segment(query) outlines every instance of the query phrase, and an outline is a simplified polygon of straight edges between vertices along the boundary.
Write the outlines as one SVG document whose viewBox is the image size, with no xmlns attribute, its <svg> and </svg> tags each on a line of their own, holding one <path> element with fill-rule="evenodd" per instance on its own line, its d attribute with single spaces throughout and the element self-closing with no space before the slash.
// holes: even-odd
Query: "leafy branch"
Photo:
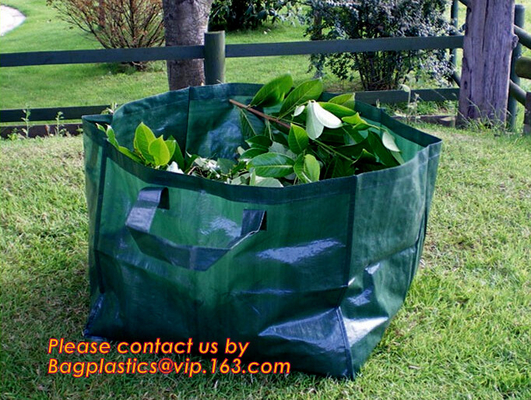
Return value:
<svg viewBox="0 0 531 400">
<path fill-rule="evenodd" d="M 282 75 L 262 87 L 247 106 L 234 100 L 228 100 L 245 112 L 251 113 L 278 127 L 274 135 L 264 136 L 254 132 L 255 136 L 246 141 L 251 147 L 240 157 L 247 163 L 247 169 L 258 176 L 270 179 L 271 184 L 284 186 L 293 184 L 313 182 L 323 179 L 342 177 L 397 166 L 404 162 L 393 135 L 386 130 L 369 123 L 356 112 L 353 94 L 338 95 L 327 102 L 318 101 L 323 91 L 322 81 L 315 80 L 303 82 L 292 90 L 293 83 L 290 75 Z M 261 111 L 256 108 L 276 107 L 279 111 L 269 114 Z M 272 143 L 265 143 L 268 138 Z"/>
<path fill-rule="evenodd" d="M 238 156 L 233 160 L 223 159 L 208 159 L 182 152 L 177 142 L 171 137 L 165 140 L 162 136 L 156 137 L 151 129 L 142 123 L 136 128 L 132 150 L 119 144 L 112 127 L 99 127 L 107 136 L 109 142 L 128 157 L 149 167 L 216 180 L 231 184 L 276 187 L 282 187 L 302 183 L 310 183 L 325 179 L 336 178 L 397 166 L 404 162 L 393 135 L 385 129 L 374 125 L 363 119 L 356 110 L 353 94 L 338 95 L 327 102 L 318 101 L 323 91 L 322 81 L 318 80 L 306 81 L 294 88 L 291 75 L 282 75 L 262 87 L 247 106 L 231 98 L 229 102 L 241 110 L 241 129 L 246 138 L 245 144 L 237 149 Z M 262 121 L 259 127 L 251 119 L 248 114 L 252 114 Z M 269 114 L 262 111 L 267 108 L 278 110 Z"/>
</svg>

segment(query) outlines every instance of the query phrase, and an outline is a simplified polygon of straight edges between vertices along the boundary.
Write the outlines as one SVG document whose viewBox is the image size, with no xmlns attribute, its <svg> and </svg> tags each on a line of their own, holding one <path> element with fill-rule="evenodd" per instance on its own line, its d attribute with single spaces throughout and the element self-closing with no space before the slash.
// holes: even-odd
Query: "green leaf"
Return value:
<svg viewBox="0 0 531 400">
<path fill-rule="evenodd" d="M 291 151 L 290 151 L 289 147 L 282 144 L 278 142 L 273 142 L 273 144 L 269 147 L 268 151 L 270 152 L 282 154 L 294 159 L 296 158 L 296 155 Z"/>
<path fill-rule="evenodd" d="M 401 155 L 401 154 L 396 152 L 392 152 L 392 154 L 395 159 L 400 165 L 405 163 L 405 161 Z"/>
<path fill-rule="evenodd" d="M 177 142 L 172 138 L 170 138 L 164 141 L 170 153 L 170 157 L 173 158 L 174 153 L 177 147 L 178 147 Z"/>
<path fill-rule="evenodd" d="M 368 140 L 366 139 L 361 142 L 357 144 L 353 145 L 349 145 L 336 147 L 336 151 L 346 156 L 354 158 L 358 158 L 364 149 L 366 149 L 370 148 L 370 144 Z"/>
<path fill-rule="evenodd" d="M 320 173 L 320 166 L 318 161 L 312 154 L 301 155 L 296 160 L 293 168 L 296 175 L 302 182 L 306 183 L 315 182 L 319 181 Z"/>
<path fill-rule="evenodd" d="M 319 103 L 312 101 L 311 100 L 307 108 L 311 108 L 311 111 L 323 126 L 332 129 L 336 129 L 342 126 L 342 121 L 332 113 L 324 109 Z"/>
<path fill-rule="evenodd" d="M 183 171 L 187 170 L 186 169 L 186 165 L 185 160 L 179 145 L 177 141 L 175 141 L 175 148 L 170 161 L 172 162 L 175 161 L 180 169 Z"/>
<path fill-rule="evenodd" d="M 105 132 L 110 143 L 117 148 L 119 148 L 119 144 L 116 138 L 115 133 L 112 127 L 109 125 L 106 130 Z"/>
<path fill-rule="evenodd" d="M 344 134 L 348 136 L 349 137 L 345 139 L 345 143 L 349 143 L 352 141 L 355 143 L 359 143 L 363 141 L 365 138 L 359 131 L 356 127 L 357 126 L 347 125 L 343 125 L 342 129 L 344 133 Z M 348 139 L 350 138 L 351 140 Z"/>
<path fill-rule="evenodd" d="M 306 131 L 309 137 L 314 140 L 318 138 L 322 133 L 325 127 L 329 128 L 334 129 L 338 128 L 342 126 L 341 120 L 331 113 L 323 109 L 318 103 L 314 101 L 309 101 L 307 108 Z"/>
<path fill-rule="evenodd" d="M 350 141 L 346 142 L 345 139 L 345 132 L 341 129 L 331 129 L 325 128 L 322 134 L 319 139 L 322 143 L 328 144 L 334 147 L 339 146 L 345 145 L 346 143 L 350 143 Z"/>
<path fill-rule="evenodd" d="M 350 109 L 354 110 L 355 106 L 355 97 L 354 93 L 348 93 L 340 95 L 334 97 L 328 101 L 328 102 L 336 104 L 341 105 Z"/>
<path fill-rule="evenodd" d="M 235 162 L 231 160 L 222 158 L 219 158 L 217 161 L 220 171 L 223 174 L 229 174 L 233 169 L 235 165 Z"/>
<path fill-rule="evenodd" d="M 358 158 L 353 165 L 356 169 L 357 173 L 376 171 L 387 168 L 377 157 L 376 155 L 369 151 L 364 149 Z"/>
<path fill-rule="evenodd" d="M 367 138 L 373 153 L 377 156 L 381 163 L 388 167 L 392 167 L 400 165 L 391 152 L 384 146 L 380 137 L 378 134 L 370 130 Z"/>
<path fill-rule="evenodd" d="M 304 129 L 292 123 L 291 126 L 288 137 L 288 142 L 289 148 L 293 153 L 298 154 L 302 153 L 308 146 L 309 142 L 309 138 L 308 135 Z"/>
<path fill-rule="evenodd" d="M 253 158 L 248 164 L 249 169 L 253 168 L 257 176 L 279 178 L 284 177 L 293 173 L 293 168 L 294 160 L 285 155 L 277 153 L 266 153 Z"/>
<path fill-rule="evenodd" d="M 351 162 L 342 158 L 334 158 L 332 161 L 330 166 L 331 170 L 327 171 L 327 177 L 334 178 L 345 177 L 354 175 L 355 171 L 353 167 Z"/>
<path fill-rule="evenodd" d="M 250 160 L 262 154 L 267 153 L 267 149 L 259 148 L 251 148 L 247 150 L 240 156 L 240 160 L 244 161 L 246 160 Z"/>
<path fill-rule="evenodd" d="M 281 76 L 274 79 L 268 83 L 263 86 L 256 94 L 251 101 L 250 106 L 258 106 L 267 107 L 275 105 L 279 103 L 284 99 L 285 95 L 289 92 L 293 85 L 293 81 L 291 75 L 286 74 Z"/>
<path fill-rule="evenodd" d="M 294 110 L 296 106 L 303 104 L 311 100 L 317 100 L 320 96 L 323 90 L 323 85 L 321 80 L 310 80 L 302 83 L 295 88 L 286 98 L 283 103 L 279 112 L 279 119 L 287 115 Z"/>
<path fill-rule="evenodd" d="M 244 141 L 252 148 L 261 149 L 267 150 L 272 144 L 272 142 L 270 138 L 266 136 L 262 135 L 258 135 L 250 138 Z"/>
<path fill-rule="evenodd" d="M 137 162 L 142 163 L 142 161 L 140 157 L 127 148 L 123 146 L 118 146 L 117 149 L 122 153 L 129 157 L 133 160 Z"/>
<path fill-rule="evenodd" d="M 147 162 L 151 163 L 155 162 L 151 154 L 150 155 L 149 147 L 152 142 L 156 139 L 155 136 L 149 127 L 147 127 L 144 123 L 140 123 L 136 129 L 134 138 L 133 142 L 134 148 Z"/>
<path fill-rule="evenodd" d="M 362 118 L 361 117 L 359 113 L 355 113 L 354 115 L 345 117 L 342 118 L 342 121 L 346 123 L 354 126 L 362 124 L 366 124 L 368 128 L 369 127 L 371 126 Z"/>
<path fill-rule="evenodd" d="M 257 177 L 257 179 L 255 182 L 254 186 L 263 187 L 275 187 L 280 188 L 284 187 L 280 181 L 274 178 L 267 178 Z"/>
<path fill-rule="evenodd" d="M 400 152 L 400 150 L 397 146 L 395 140 L 395 139 L 392 135 L 385 130 L 382 130 L 382 142 L 385 147 L 389 150 L 393 152 Z"/>
<path fill-rule="evenodd" d="M 349 108 L 336 104 L 328 102 L 319 102 L 322 108 L 328 111 L 336 116 L 336 117 L 341 118 L 355 115 L 356 113 L 355 111 Z"/>
<path fill-rule="evenodd" d="M 242 109 L 239 109 L 240 115 L 240 122 L 244 138 L 249 138 L 258 135 L 258 133 L 253 125 L 251 121 L 251 117 L 248 113 L 248 112 Z"/>
<path fill-rule="evenodd" d="M 300 105 L 296 107 L 293 113 L 293 117 L 296 117 L 300 115 L 305 111 L 306 105 Z"/>
<path fill-rule="evenodd" d="M 278 180 L 277 179 L 268 177 L 268 178 L 257 176 L 255 171 L 253 169 L 253 171 L 250 175 L 250 179 L 249 183 L 251 186 L 264 187 L 283 187 L 282 183 Z"/>
<path fill-rule="evenodd" d="M 168 164 L 171 158 L 170 152 L 162 136 L 160 136 L 150 143 L 149 148 L 149 152 L 153 158 L 155 166 L 163 166 Z"/>
</svg>

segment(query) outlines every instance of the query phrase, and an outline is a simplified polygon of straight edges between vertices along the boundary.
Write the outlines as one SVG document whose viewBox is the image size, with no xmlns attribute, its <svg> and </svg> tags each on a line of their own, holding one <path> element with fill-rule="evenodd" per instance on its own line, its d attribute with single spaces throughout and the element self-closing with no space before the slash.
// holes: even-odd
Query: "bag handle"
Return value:
<svg viewBox="0 0 531 400">
<path fill-rule="evenodd" d="M 266 210 L 253 210 L 247 209 L 243 210 L 241 234 L 230 242 L 226 247 L 220 248 L 204 247 L 178 244 L 151 233 L 151 226 L 158 208 L 169 209 L 169 202 L 168 189 L 164 187 L 146 187 L 139 192 L 137 199 L 126 220 L 126 225 L 140 249 L 145 254 L 167 262 L 175 266 L 183 267 L 190 270 L 205 271 L 209 268 L 228 252 L 260 230 L 265 228 Z"/>
</svg>

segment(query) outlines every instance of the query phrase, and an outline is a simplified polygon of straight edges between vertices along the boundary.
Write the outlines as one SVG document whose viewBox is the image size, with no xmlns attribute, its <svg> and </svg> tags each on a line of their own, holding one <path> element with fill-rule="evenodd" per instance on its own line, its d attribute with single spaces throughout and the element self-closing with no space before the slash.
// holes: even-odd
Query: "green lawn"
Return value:
<svg viewBox="0 0 531 400">
<path fill-rule="evenodd" d="M 17 108 L 27 108 L 122 103 L 167 91 L 167 78 L 164 62 L 155 62 L 150 64 L 148 71 L 140 73 L 129 67 L 125 67 L 115 64 L 91 64 L 0 68 L 0 109 Z M 20 27 L 0 38 L 0 58 L 2 53 L 30 51 L 89 49 L 99 48 L 99 44 L 90 36 L 77 29 L 72 29 L 64 22 L 60 20 L 56 12 L 51 8 L 46 6 L 46 0 L 3 0 L 4 3 L 20 9 L 28 18 Z M 282 72 L 291 72 L 297 81 L 313 77 L 308 71 L 308 56 L 285 56 L 281 57 L 264 57 L 241 59 L 227 59 L 226 78 L 228 82 L 249 82 L 264 83 Z M 305 40 L 303 26 L 286 23 L 267 27 L 258 31 L 231 33 L 227 34 L 226 43 L 279 42 Z M 342 87 L 337 79 L 331 78 L 326 81 L 336 87 Z"/>
<path fill-rule="evenodd" d="M 82 138 L 54 138 L 0 142 L 2 169 L 0 192 L 0 314 L 2 342 L 0 398 L 7 399 L 408 399 L 523 399 L 531 399 L 531 266 L 531 138 L 509 136 L 495 137 L 487 131 L 477 133 L 439 128 L 424 127 L 444 140 L 439 173 L 422 263 L 405 304 L 355 381 L 336 380 L 294 372 L 287 376 L 259 375 L 169 376 L 95 376 L 77 379 L 70 376 L 47 374 L 47 342 L 52 337 L 75 341 L 83 341 L 82 331 L 87 318 L 89 295 L 87 272 L 87 213 L 84 196 Z M 96 356 L 64 356 L 60 360 L 99 360 Z M 106 358 L 115 361 L 125 360 L 125 356 L 113 353 Z M 144 356 L 142 360 L 153 361 L 155 356 Z"/>
</svg>

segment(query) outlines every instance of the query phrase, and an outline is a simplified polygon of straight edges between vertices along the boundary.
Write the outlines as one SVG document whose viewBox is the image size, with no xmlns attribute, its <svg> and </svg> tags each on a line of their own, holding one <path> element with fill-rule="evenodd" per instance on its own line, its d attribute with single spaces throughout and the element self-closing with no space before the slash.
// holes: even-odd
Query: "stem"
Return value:
<svg viewBox="0 0 531 400">
<path fill-rule="evenodd" d="M 313 141 L 322 147 L 326 150 L 330 152 L 347 160 L 353 162 L 353 160 L 349 157 L 339 152 L 333 148 L 316 139 Z"/>
<path fill-rule="evenodd" d="M 273 122 L 290 129 L 290 125 L 289 125 L 282 121 L 277 118 L 272 117 L 257 110 L 249 106 L 244 105 L 244 104 L 229 98 L 229 102 L 256 115 L 269 121 Z M 316 139 L 313 141 L 323 148 L 334 156 L 338 156 L 343 158 L 349 161 L 354 162 L 351 158 L 339 152 L 333 148 L 320 141 Z"/>
<path fill-rule="evenodd" d="M 232 99 L 229 99 L 229 102 L 258 116 L 269 121 L 276 123 L 288 129 L 290 129 L 290 125 L 282 121 L 277 118 L 272 117 L 257 110 L 251 107 Z"/>
</svg>

